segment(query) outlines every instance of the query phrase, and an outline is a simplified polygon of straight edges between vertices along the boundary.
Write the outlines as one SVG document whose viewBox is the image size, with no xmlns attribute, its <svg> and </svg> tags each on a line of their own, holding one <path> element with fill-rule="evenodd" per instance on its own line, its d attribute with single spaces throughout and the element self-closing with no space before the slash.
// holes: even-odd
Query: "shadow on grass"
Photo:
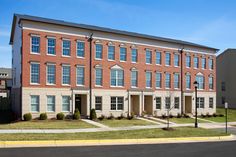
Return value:
<svg viewBox="0 0 236 157">
<path fill-rule="evenodd" d="M 0 111 L 0 124 L 5 124 L 10 123 L 16 119 L 13 117 L 15 117 L 13 112 L 9 110 L 3 110 L 5 111 Z"/>
</svg>

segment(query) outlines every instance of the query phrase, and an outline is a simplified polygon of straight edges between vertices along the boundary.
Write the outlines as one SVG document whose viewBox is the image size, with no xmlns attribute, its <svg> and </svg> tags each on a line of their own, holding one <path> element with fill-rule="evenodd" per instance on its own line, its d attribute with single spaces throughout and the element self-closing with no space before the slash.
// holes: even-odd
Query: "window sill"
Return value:
<svg viewBox="0 0 236 157">
<path fill-rule="evenodd" d="M 125 110 L 110 110 L 110 112 L 123 112 Z"/>
<path fill-rule="evenodd" d="M 101 61 L 103 59 L 101 58 L 95 58 L 95 60 Z"/>
<path fill-rule="evenodd" d="M 85 59 L 85 57 L 76 56 L 76 58 L 81 59 Z"/>
<path fill-rule="evenodd" d="M 132 64 L 136 64 L 138 62 L 131 62 Z"/>
<path fill-rule="evenodd" d="M 68 86 L 69 88 L 70 84 L 62 84 L 62 86 Z"/>
<path fill-rule="evenodd" d="M 124 88 L 124 86 L 111 86 L 109 87 L 118 88 Z"/>
<path fill-rule="evenodd" d="M 57 55 L 55 54 L 48 54 L 47 52 L 47 56 L 51 56 L 55 57 Z"/>
<path fill-rule="evenodd" d="M 37 52 L 30 52 L 30 54 L 37 55 L 41 55 L 40 52 L 36 53 Z"/>
<path fill-rule="evenodd" d="M 56 86 L 56 84 L 45 84 L 48 86 Z"/>
<path fill-rule="evenodd" d="M 37 83 L 30 83 L 30 85 L 36 85 L 37 86 L 41 84 Z"/>
<path fill-rule="evenodd" d="M 95 87 L 103 88 L 102 87 L 104 86 L 100 85 L 95 85 Z"/>
<path fill-rule="evenodd" d="M 62 55 L 62 57 L 69 58 L 72 56 L 66 55 Z"/>
<path fill-rule="evenodd" d="M 109 62 L 114 62 L 116 60 L 108 59 Z"/>
<path fill-rule="evenodd" d="M 125 61 L 119 60 L 121 61 L 119 62 L 127 62 Z"/>
</svg>

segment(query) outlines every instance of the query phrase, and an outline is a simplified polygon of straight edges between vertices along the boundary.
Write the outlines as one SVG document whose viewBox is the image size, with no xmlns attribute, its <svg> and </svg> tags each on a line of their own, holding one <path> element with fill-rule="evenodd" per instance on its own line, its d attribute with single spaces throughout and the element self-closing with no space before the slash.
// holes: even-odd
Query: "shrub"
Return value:
<svg viewBox="0 0 236 157">
<path fill-rule="evenodd" d="M 73 115 L 73 119 L 78 120 L 81 118 L 80 115 L 80 114 L 79 110 L 75 110 L 75 111 Z"/>
<path fill-rule="evenodd" d="M 204 118 L 207 116 L 203 114 L 202 115 L 201 113 L 201 117 Z"/>
<path fill-rule="evenodd" d="M 134 112 L 131 112 L 131 113 L 128 118 L 130 120 L 134 119 L 135 115 Z"/>
<path fill-rule="evenodd" d="M 143 117 L 148 113 L 146 111 L 142 111 L 141 116 Z"/>
<path fill-rule="evenodd" d="M 166 114 L 162 114 L 161 118 L 162 116 L 162 119 L 166 119 L 167 118 Z"/>
<path fill-rule="evenodd" d="M 213 117 L 217 117 L 218 115 L 215 113 L 213 113 Z"/>
<path fill-rule="evenodd" d="M 174 117 L 171 112 L 169 115 L 169 118 L 173 118 Z"/>
<path fill-rule="evenodd" d="M 95 109 L 91 109 L 90 114 L 90 120 L 96 120 L 97 118 L 97 117 Z"/>
<path fill-rule="evenodd" d="M 191 117 L 187 114 L 184 114 L 184 118 L 189 118 Z"/>
<path fill-rule="evenodd" d="M 64 120 L 65 116 L 62 112 L 60 114 L 59 112 L 56 116 L 58 121 L 59 120 Z"/>
<path fill-rule="evenodd" d="M 39 119 L 40 120 L 47 120 L 47 114 L 45 113 L 41 113 Z"/>
<path fill-rule="evenodd" d="M 114 119 L 114 117 L 112 113 L 109 114 L 111 115 L 107 118 L 110 120 Z"/>
<path fill-rule="evenodd" d="M 27 113 L 23 115 L 23 117 L 24 121 L 28 121 L 32 120 L 32 114 L 31 113 Z"/>
<path fill-rule="evenodd" d="M 212 117 L 212 114 L 211 116 L 208 112 L 206 115 L 206 117 Z"/>
<path fill-rule="evenodd" d="M 120 120 L 125 118 L 122 112 L 121 115 L 117 118 Z"/>
<path fill-rule="evenodd" d="M 100 120 L 104 120 L 106 118 L 105 115 L 101 115 L 98 119 Z"/>
<path fill-rule="evenodd" d="M 223 114 L 219 114 L 219 117 L 224 117 L 224 115 Z"/>
<path fill-rule="evenodd" d="M 177 118 L 181 118 L 182 116 L 179 112 L 177 115 Z"/>
</svg>

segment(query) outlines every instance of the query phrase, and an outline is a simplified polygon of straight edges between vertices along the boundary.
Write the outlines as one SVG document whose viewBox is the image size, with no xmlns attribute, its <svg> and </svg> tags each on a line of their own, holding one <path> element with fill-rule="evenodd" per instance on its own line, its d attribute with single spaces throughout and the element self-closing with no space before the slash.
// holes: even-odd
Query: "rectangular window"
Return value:
<svg viewBox="0 0 236 157">
<path fill-rule="evenodd" d="M 202 58 L 202 69 L 206 69 L 206 58 Z"/>
<path fill-rule="evenodd" d="M 209 59 L 209 69 L 212 70 L 213 70 L 213 59 Z"/>
<path fill-rule="evenodd" d="M 214 104 L 213 98 L 211 96 L 209 99 L 209 108 L 213 108 Z"/>
<path fill-rule="evenodd" d="M 196 80 L 198 83 L 198 89 L 204 89 L 205 84 L 204 83 L 204 76 L 198 75 L 196 76 Z"/>
<path fill-rule="evenodd" d="M 95 99 L 95 110 L 102 110 L 102 97 L 100 96 L 96 96 Z"/>
<path fill-rule="evenodd" d="M 62 96 L 62 111 L 65 112 L 69 112 L 70 110 L 70 96 Z"/>
<path fill-rule="evenodd" d="M 63 51 L 62 55 L 65 56 L 70 56 L 71 51 L 70 53 L 71 46 L 71 42 L 68 40 L 64 40 L 62 41 L 63 43 Z"/>
<path fill-rule="evenodd" d="M 199 68 L 199 58 L 198 57 L 194 57 L 194 68 Z"/>
<path fill-rule="evenodd" d="M 213 77 L 209 77 L 209 89 L 213 90 Z"/>
<path fill-rule="evenodd" d="M 121 86 L 124 86 L 124 71 L 119 69 L 112 69 L 111 72 L 111 83 L 110 81 L 112 87 L 113 86 L 119 86 L 117 87 Z"/>
<path fill-rule="evenodd" d="M 171 77 L 170 79 L 171 75 L 170 73 L 166 73 L 165 76 L 165 87 L 167 88 L 171 88 Z"/>
<path fill-rule="evenodd" d="M 69 85 L 70 83 L 70 66 L 62 66 L 62 84 Z"/>
<path fill-rule="evenodd" d="M 179 109 L 180 99 L 179 97 L 175 97 L 174 100 L 174 107 L 175 109 Z"/>
<path fill-rule="evenodd" d="M 169 97 L 165 97 L 165 109 L 170 109 L 171 98 Z"/>
<path fill-rule="evenodd" d="M 136 63 L 138 59 L 137 56 L 138 56 L 137 53 L 137 49 L 132 49 L 132 55 L 131 53 L 132 57 L 131 55 L 132 61 L 134 63 Z"/>
<path fill-rule="evenodd" d="M 102 86 L 102 69 L 101 68 L 97 68 L 95 69 L 96 77 L 95 75 L 96 79 L 96 85 L 101 86 Z"/>
<path fill-rule="evenodd" d="M 55 112 L 55 96 L 47 96 L 47 111 L 50 112 Z"/>
<path fill-rule="evenodd" d="M 146 50 L 146 64 L 151 64 L 152 60 L 152 55 L 150 50 Z"/>
<path fill-rule="evenodd" d="M 136 71 L 131 71 L 131 86 L 133 87 L 137 87 L 137 78 L 138 74 L 137 76 L 138 72 Z"/>
<path fill-rule="evenodd" d="M 47 47 L 48 51 L 47 53 L 51 55 L 55 55 L 56 53 L 55 47 L 56 39 L 54 38 L 48 38 L 47 41 L 47 45 L 48 43 Z"/>
<path fill-rule="evenodd" d="M 84 85 L 84 67 L 82 67 L 78 66 L 77 69 L 77 74 L 76 72 L 77 78 L 77 85 Z"/>
<path fill-rule="evenodd" d="M 103 47 L 101 44 L 96 44 L 95 49 L 96 47 L 96 51 L 95 58 L 98 59 L 102 59 L 102 55 Z"/>
<path fill-rule="evenodd" d="M 191 75 L 187 74 L 186 77 L 186 89 L 191 89 Z"/>
<path fill-rule="evenodd" d="M 161 109 L 161 97 L 156 97 L 156 109 Z"/>
<path fill-rule="evenodd" d="M 165 65 L 170 66 L 171 64 L 171 54 L 168 52 L 166 52 L 165 57 Z"/>
<path fill-rule="evenodd" d="M 156 64 L 160 65 L 161 63 L 161 52 L 156 52 Z"/>
<path fill-rule="evenodd" d="M 39 76 L 40 72 L 40 64 L 38 63 L 31 63 L 31 83 L 34 84 L 39 84 L 40 82 L 39 83 L 40 78 L 39 80 L 40 74 Z"/>
<path fill-rule="evenodd" d="M 186 67 L 189 68 L 191 67 L 191 56 L 186 56 Z"/>
<path fill-rule="evenodd" d="M 47 84 L 55 84 L 55 80 L 56 66 L 52 64 L 48 64 L 47 67 Z"/>
<path fill-rule="evenodd" d="M 125 47 L 120 47 L 120 61 L 126 61 L 127 59 L 127 52 Z"/>
<path fill-rule="evenodd" d="M 40 53 L 40 37 L 36 36 L 32 36 L 31 39 L 31 52 L 34 53 Z"/>
<path fill-rule="evenodd" d="M 152 86 L 152 73 L 150 72 L 146 72 L 146 88 L 151 88 Z"/>
<path fill-rule="evenodd" d="M 39 96 L 37 95 L 31 95 L 31 112 L 39 112 Z"/>
<path fill-rule="evenodd" d="M 161 84 L 162 74 L 158 72 L 156 74 L 156 88 L 161 88 Z"/>
<path fill-rule="evenodd" d="M 108 59 L 111 60 L 115 60 L 115 46 L 108 46 Z"/>
<path fill-rule="evenodd" d="M 85 46 L 84 42 L 80 41 L 77 41 L 77 57 L 84 57 L 85 55 L 84 50 L 85 52 Z"/>
<path fill-rule="evenodd" d="M 176 73 L 174 75 L 174 88 L 178 89 L 179 87 L 179 75 L 180 74 Z"/>
<path fill-rule="evenodd" d="M 204 97 L 198 97 L 197 100 L 197 108 L 204 108 L 205 102 L 204 101 Z"/>
<path fill-rule="evenodd" d="M 179 56 L 180 55 L 176 54 L 174 56 L 174 66 L 177 67 L 179 66 Z"/>
<path fill-rule="evenodd" d="M 124 102 L 124 97 L 111 97 L 111 110 L 123 110 Z"/>
</svg>

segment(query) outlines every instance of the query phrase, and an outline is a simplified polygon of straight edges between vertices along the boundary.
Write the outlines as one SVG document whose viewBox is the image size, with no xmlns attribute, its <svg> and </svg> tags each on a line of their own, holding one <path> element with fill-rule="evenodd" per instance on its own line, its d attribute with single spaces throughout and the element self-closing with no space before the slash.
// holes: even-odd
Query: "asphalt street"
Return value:
<svg viewBox="0 0 236 157">
<path fill-rule="evenodd" d="M 142 145 L 133 145 L 111 146 L 100 146 L 78 147 L 59 147 L 37 148 L 8 148 L 0 149 L 0 157 L 60 157 L 84 157 L 82 156 L 91 157 L 150 157 L 183 157 L 187 156 L 192 157 L 200 157 L 198 156 L 205 157 L 236 157 L 236 141 L 232 141 L 230 142 L 217 142 L 195 143 L 162 144 Z"/>
</svg>

